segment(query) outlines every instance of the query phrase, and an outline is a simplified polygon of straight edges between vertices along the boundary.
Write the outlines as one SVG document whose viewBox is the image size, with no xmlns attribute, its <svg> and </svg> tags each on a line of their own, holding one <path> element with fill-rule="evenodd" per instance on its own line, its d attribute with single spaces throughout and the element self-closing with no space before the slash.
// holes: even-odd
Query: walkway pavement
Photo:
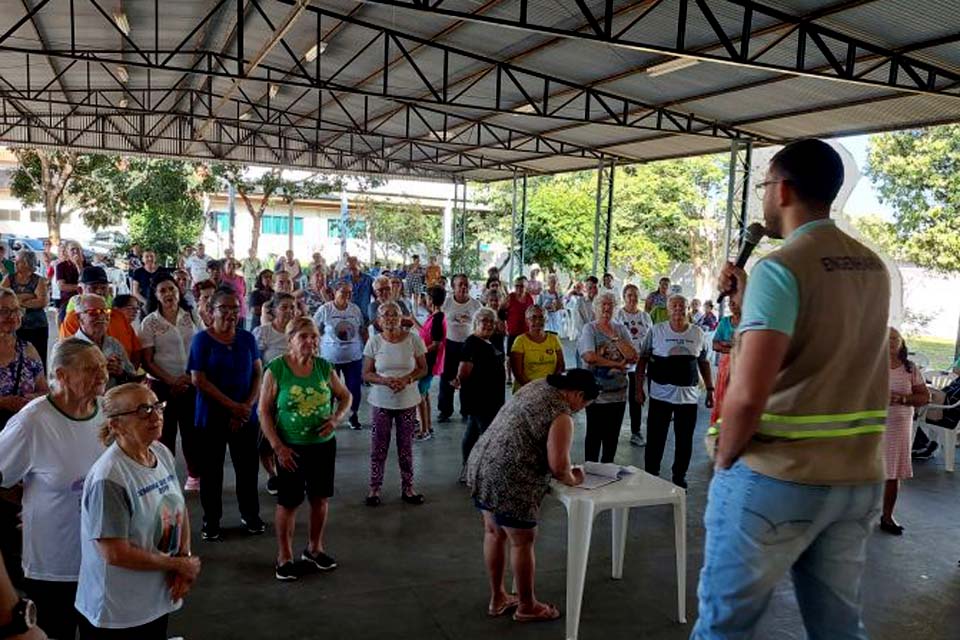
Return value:
<svg viewBox="0 0 960 640">
<path fill-rule="evenodd" d="M 373 510 L 363 505 L 369 470 L 369 431 L 339 430 L 336 497 L 332 500 L 326 539 L 328 552 L 336 557 L 341 567 L 329 574 L 309 576 L 295 583 L 278 583 L 272 575 L 276 549 L 272 523 L 273 499 L 261 491 L 261 513 L 269 525 L 265 535 L 250 538 L 231 528 L 240 526 L 228 461 L 223 543 L 206 543 L 199 540 L 200 502 L 195 494 L 188 497 L 194 530 L 194 550 L 203 560 L 203 574 L 182 610 L 171 618 L 171 636 L 208 640 L 242 638 L 352 640 L 379 639 L 451 639 L 464 640 L 564 638 L 563 621 L 531 625 L 485 617 L 487 590 L 481 551 L 481 523 L 465 488 L 459 485 L 461 422 L 437 426 L 437 437 L 415 445 L 416 483 L 428 502 L 420 507 L 401 504 L 395 449 L 388 460 L 383 506 Z M 907 531 L 901 539 L 878 533 L 871 538 L 864 588 L 866 625 L 873 640 L 934 640 L 960 637 L 960 474 L 945 474 L 940 459 L 916 466 L 917 477 L 904 485 L 897 514 Z M 631 515 L 623 579 L 610 580 L 610 515 L 602 513 L 595 525 L 579 636 L 584 640 L 648 639 L 677 640 L 688 638 L 697 610 L 695 589 L 702 560 L 702 516 L 711 469 L 701 443 L 708 412 L 701 408 L 689 481 L 688 518 L 688 606 L 690 625 L 675 623 L 675 575 L 672 514 L 669 507 L 644 509 Z M 566 537 L 563 508 L 547 497 L 537 547 L 537 596 L 564 605 Z M 805 638 L 790 583 L 785 580 L 778 588 L 756 638 L 789 640 Z M 629 446 L 626 424 L 616 458 L 619 463 L 643 466 L 643 449 Z M 583 460 L 583 418 L 581 414 L 573 449 L 574 461 Z M 306 508 L 301 508 L 295 549 L 302 547 L 306 534 Z M 673 455 L 672 437 L 663 461 L 666 474 Z M 361 416 L 367 425 L 365 402 Z"/>
</svg>

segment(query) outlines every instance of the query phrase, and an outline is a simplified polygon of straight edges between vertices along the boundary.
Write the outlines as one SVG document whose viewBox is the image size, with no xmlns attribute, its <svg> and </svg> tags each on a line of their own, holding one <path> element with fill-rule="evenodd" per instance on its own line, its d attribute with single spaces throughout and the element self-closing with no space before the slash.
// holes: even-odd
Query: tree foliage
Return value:
<svg viewBox="0 0 960 640">
<path fill-rule="evenodd" d="M 379 248 L 379 257 L 385 261 L 390 259 L 391 255 L 399 255 L 405 264 L 411 254 L 421 252 L 425 260 L 427 255 L 439 255 L 442 247 L 442 216 L 426 212 L 420 204 L 400 205 L 395 203 L 369 202 L 364 205 L 364 212 L 375 256 Z"/>
<path fill-rule="evenodd" d="M 960 190 L 960 125 L 942 126 L 876 135 L 871 138 L 867 174 L 874 183 L 880 200 L 893 208 L 895 243 L 900 249 L 900 256 L 924 267 L 944 272 L 960 272 Z"/>
<path fill-rule="evenodd" d="M 215 186 L 204 165 L 180 161 L 138 158 L 122 159 L 112 158 L 90 173 L 89 179 L 74 185 L 78 206 L 83 208 L 86 220 L 96 220 L 101 224 L 116 224 L 125 218 L 131 243 L 138 243 L 156 251 L 161 262 L 168 259 L 175 260 L 184 245 L 196 242 L 201 233 L 204 221 L 202 197 Z"/>
<path fill-rule="evenodd" d="M 82 207 L 79 195 L 97 186 L 93 173 L 116 161 L 116 157 L 98 154 L 82 154 L 72 151 L 59 151 L 44 149 L 16 148 L 12 151 L 18 160 L 18 165 L 11 178 L 11 193 L 27 206 L 39 204 L 43 207 L 47 223 L 49 237 L 53 244 L 59 244 L 61 222 L 74 208 L 83 211 L 85 221 L 96 229 L 122 217 L 114 210 L 110 221 L 103 221 L 94 214 L 90 215 Z"/>
<path fill-rule="evenodd" d="M 867 242 L 881 253 L 895 260 L 908 260 L 905 249 L 898 236 L 896 227 L 894 223 L 877 215 L 864 215 L 852 219 L 851 223 Z"/>
<path fill-rule="evenodd" d="M 692 261 L 696 272 L 714 267 L 719 253 L 722 224 L 708 204 L 710 199 L 722 187 L 724 168 L 714 158 L 696 158 L 620 168 L 616 173 L 611 238 L 611 268 L 625 272 L 646 284 L 653 284 L 667 269 L 672 261 Z M 524 260 L 544 267 L 586 275 L 592 271 L 594 225 L 596 210 L 596 172 L 586 171 L 554 176 L 546 176 L 528 180 L 528 206 Z M 512 184 L 500 183 L 483 187 L 482 198 L 502 219 L 508 228 L 512 201 Z"/>
</svg>

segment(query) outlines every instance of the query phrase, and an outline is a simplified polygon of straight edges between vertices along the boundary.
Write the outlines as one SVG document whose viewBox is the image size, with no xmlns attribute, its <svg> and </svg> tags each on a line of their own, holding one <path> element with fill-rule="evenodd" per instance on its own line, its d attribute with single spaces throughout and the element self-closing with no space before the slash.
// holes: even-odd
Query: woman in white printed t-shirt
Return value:
<svg viewBox="0 0 960 640">
<path fill-rule="evenodd" d="M 626 327 L 630 336 L 631 343 L 638 353 L 646 335 L 652 327 L 652 320 L 650 316 L 644 309 L 639 307 L 639 299 L 640 293 L 638 287 L 633 284 L 627 284 L 623 289 L 624 306 L 618 309 L 614 319 Z M 642 403 L 637 401 L 637 396 L 633 391 L 636 387 L 636 365 L 632 364 L 627 367 L 628 385 L 628 392 L 627 396 L 631 433 L 630 442 L 631 446 L 644 446 L 645 442 L 642 432 Z"/>
<path fill-rule="evenodd" d="M 401 475 L 401 499 L 408 504 L 423 505 L 424 497 L 414 491 L 412 440 L 417 427 L 417 413 L 420 397 L 417 381 L 426 374 L 426 349 L 422 339 L 415 333 L 404 330 L 401 326 L 401 310 L 395 302 L 389 301 L 379 305 L 378 318 L 382 332 L 369 339 L 364 350 L 363 379 L 372 385 L 368 400 L 372 408 L 371 466 L 370 489 L 365 504 L 376 507 L 381 503 L 380 491 L 383 483 L 384 467 L 388 453 L 392 427 L 396 424 L 398 459 Z"/>
<path fill-rule="evenodd" d="M 33 400 L 12 417 L 0 435 L 0 483 L 8 488 L 23 480 L 23 549 L 24 591 L 37 606 L 39 626 L 52 638 L 74 638 L 77 625 L 77 614 L 74 608 L 80 564 L 80 501 L 85 479 L 91 467 L 104 450 L 98 439 L 99 426 L 103 421 L 98 396 L 103 394 L 108 378 L 106 359 L 96 345 L 78 338 L 69 338 L 57 344 L 49 363 L 51 393 Z"/>
<path fill-rule="evenodd" d="M 99 439 L 107 448 L 90 470 L 85 483 L 81 505 L 81 561 L 76 607 L 80 615 L 80 640 L 104 640 L 120 637 L 141 640 L 166 640 L 168 614 L 182 607 L 182 598 L 188 593 L 200 571 L 200 559 L 191 556 L 189 519 L 183 494 L 178 483 L 173 454 L 157 440 L 161 434 L 163 405 L 152 391 L 142 385 L 129 383 L 111 389 L 104 398 L 104 410 L 107 420 L 100 428 Z"/>
<path fill-rule="evenodd" d="M 352 285 L 347 281 L 342 281 L 337 284 L 333 301 L 326 303 L 319 308 L 313 319 L 321 335 L 320 354 L 324 359 L 333 364 L 337 373 L 343 376 L 344 382 L 352 397 L 350 427 L 358 431 L 362 427 L 357 414 L 361 399 L 363 363 L 363 350 L 368 338 L 368 331 L 362 312 L 358 306 L 351 301 Z"/>
<path fill-rule="evenodd" d="M 713 407 L 713 387 L 712 372 L 707 358 L 706 341 L 703 331 L 695 325 L 689 323 L 686 298 L 680 295 L 672 295 L 667 302 L 668 321 L 655 324 L 648 333 L 641 348 L 637 365 L 636 388 L 637 401 L 641 403 L 645 400 L 644 379 L 647 374 L 650 379 L 650 402 L 647 423 L 647 445 L 645 453 L 645 471 L 658 476 L 671 419 L 674 423 L 675 437 L 675 455 L 671 478 L 675 485 L 686 489 L 686 476 L 692 453 L 693 436 L 696 424 L 699 389 L 698 371 L 706 386 L 706 408 Z"/>
</svg>

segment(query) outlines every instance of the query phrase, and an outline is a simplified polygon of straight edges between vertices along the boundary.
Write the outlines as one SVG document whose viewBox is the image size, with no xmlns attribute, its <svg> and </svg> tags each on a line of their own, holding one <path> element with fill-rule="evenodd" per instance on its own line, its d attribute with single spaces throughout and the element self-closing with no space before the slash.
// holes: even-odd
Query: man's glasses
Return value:
<svg viewBox="0 0 960 640">
<path fill-rule="evenodd" d="M 107 417 L 110 418 L 136 414 L 139 418 L 146 419 L 155 413 L 155 412 L 159 414 L 163 412 L 166 403 L 164 401 L 160 401 L 153 404 L 142 404 L 131 410 L 112 414 Z"/>
<path fill-rule="evenodd" d="M 220 311 L 225 314 L 238 314 L 240 311 L 240 306 L 216 305 L 215 309 Z"/>
<path fill-rule="evenodd" d="M 81 313 L 94 317 L 106 317 L 110 315 L 110 310 L 103 308 L 98 308 L 94 309 L 85 310 Z"/>
</svg>

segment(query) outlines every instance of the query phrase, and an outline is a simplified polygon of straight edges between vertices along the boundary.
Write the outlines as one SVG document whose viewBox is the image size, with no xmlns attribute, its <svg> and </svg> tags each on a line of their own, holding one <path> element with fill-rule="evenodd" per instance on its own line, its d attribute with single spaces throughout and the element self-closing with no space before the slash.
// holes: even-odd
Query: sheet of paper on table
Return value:
<svg viewBox="0 0 960 640">
<path fill-rule="evenodd" d="M 584 478 L 584 482 L 577 488 L 586 489 L 596 489 L 613 483 L 618 481 L 623 477 L 637 472 L 638 468 L 631 466 L 623 466 L 612 463 L 605 463 L 587 462 L 583 464 Z"/>
</svg>

